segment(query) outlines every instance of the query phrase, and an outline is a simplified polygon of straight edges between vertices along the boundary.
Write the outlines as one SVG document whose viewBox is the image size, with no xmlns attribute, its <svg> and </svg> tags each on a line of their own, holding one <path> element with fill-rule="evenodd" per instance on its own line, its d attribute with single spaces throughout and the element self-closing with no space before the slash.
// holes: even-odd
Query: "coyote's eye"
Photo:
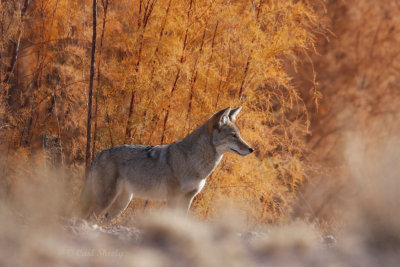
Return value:
<svg viewBox="0 0 400 267">
<path fill-rule="evenodd" d="M 237 135 L 233 133 L 232 136 L 233 138 L 237 138 Z"/>
</svg>

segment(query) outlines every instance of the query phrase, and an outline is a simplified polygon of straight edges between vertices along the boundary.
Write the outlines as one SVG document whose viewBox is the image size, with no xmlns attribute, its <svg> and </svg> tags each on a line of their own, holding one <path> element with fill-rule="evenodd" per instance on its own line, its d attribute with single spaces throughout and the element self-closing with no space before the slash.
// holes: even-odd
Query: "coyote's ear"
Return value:
<svg viewBox="0 0 400 267">
<path fill-rule="evenodd" d="M 236 120 L 237 115 L 238 115 L 242 108 L 241 106 L 240 106 L 236 108 L 231 110 L 229 114 L 229 117 L 232 122 L 235 122 Z"/>
<path fill-rule="evenodd" d="M 219 128 L 228 122 L 229 118 L 229 114 L 231 110 L 231 109 L 229 106 L 228 108 L 221 110 L 214 114 L 209 120 L 208 125 L 208 129 L 211 134 L 213 130 L 215 128 Z"/>
<path fill-rule="evenodd" d="M 220 111 L 216 114 L 218 121 L 218 126 L 220 127 L 227 123 L 229 120 L 229 115 L 231 111 L 231 108 L 229 107 Z"/>
</svg>

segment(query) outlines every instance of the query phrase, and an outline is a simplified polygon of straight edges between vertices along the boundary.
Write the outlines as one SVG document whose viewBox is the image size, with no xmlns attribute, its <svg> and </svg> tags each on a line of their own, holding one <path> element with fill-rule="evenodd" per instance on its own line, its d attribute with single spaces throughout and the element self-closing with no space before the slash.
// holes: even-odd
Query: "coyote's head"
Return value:
<svg viewBox="0 0 400 267">
<path fill-rule="evenodd" d="M 221 154 L 228 152 L 233 152 L 242 156 L 248 155 L 254 151 L 242 138 L 240 134 L 239 128 L 235 125 L 236 118 L 242 107 L 232 109 L 229 107 L 216 113 L 209 119 L 208 124 L 208 128 L 209 132 L 212 136 L 212 142 L 215 147 L 217 152 Z"/>
</svg>

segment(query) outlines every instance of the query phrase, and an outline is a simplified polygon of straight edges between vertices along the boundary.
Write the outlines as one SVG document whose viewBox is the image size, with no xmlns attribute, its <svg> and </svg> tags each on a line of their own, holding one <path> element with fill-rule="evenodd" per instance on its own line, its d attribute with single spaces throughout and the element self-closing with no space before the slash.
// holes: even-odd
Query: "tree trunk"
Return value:
<svg viewBox="0 0 400 267">
<path fill-rule="evenodd" d="M 138 73 L 141 61 L 143 47 L 144 41 L 144 36 L 149 18 L 152 13 L 154 6 L 157 1 L 158 0 L 148 0 L 146 4 L 146 5 L 143 6 L 143 20 L 141 24 L 140 22 L 140 18 L 142 10 L 142 6 L 143 4 L 141 0 L 140 3 L 139 10 L 138 31 L 141 31 L 140 36 L 140 41 L 139 46 L 137 64 L 136 62 L 135 70 L 136 78 Z M 131 140 L 132 136 L 130 130 L 130 121 L 133 113 L 136 90 L 135 88 L 136 86 L 136 81 L 135 79 L 135 83 L 132 89 L 128 115 L 125 132 L 124 143 L 126 143 L 130 138 Z"/>
<path fill-rule="evenodd" d="M 14 72 L 15 66 L 17 62 L 20 46 L 22 34 L 22 30 L 20 27 L 18 30 L 18 37 L 16 42 L 14 42 L 14 45 L 12 50 L 12 54 L 11 61 L 5 75 L 3 82 L 5 83 L 9 83 L 12 73 Z M 21 23 L 23 20 L 23 18 L 30 4 L 29 0 L 25 0 L 23 6 L 19 11 Z"/>
<path fill-rule="evenodd" d="M 14 72 L 15 67 L 18 57 L 20 45 L 21 37 L 21 32 L 19 32 L 17 41 L 15 42 L 13 47 L 11 61 L 6 73 L 5 77 L 3 81 L 5 83 L 9 83 L 11 77 L 13 72 Z"/>
<path fill-rule="evenodd" d="M 103 20 L 101 34 L 100 41 L 99 54 L 99 58 L 97 76 L 97 87 L 95 99 L 95 112 L 94 116 L 95 120 L 94 125 L 93 142 L 92 155 L 91 159 L 93 160 L 94 156 L 95 156 L 97 133 L 97 124 L 98 120 L 97 116 L 98 110 L 98 97 L 100 88 L 101 68 L 101 60 L 103 43 L 105 30 L 107 13 L 108 8 L 109 0 L 102 0 L 101 3 L 102 3 L 103 11 Z"/>
<path fill-rule="evenodd" d="M 247 58 L 247 61 L 245 66 L 243 78 L 240 87 L 238 97 L 239 97 L 239 101 L 241 101 L 243 95 L 245 82 L 248 74 L 248 72 L 252 57 L 253 49 L 251 49 L 249 54 Z M 256 22 L 258 22 L 260 13 L 263 3 L 263 1 L 261 0 L 257 9 L 257 13 L 255 17 Z M 254 36 L 252 42 L 251 40 L 251 44 L 253 44 L 256 38 L 256 36 Z"/>
<path fill-rule="evenodd" d="M 208 80 L 210 67 L 213 57 L 214 52 L 215 40 L 216 35 L 219 23 L 219 21 L 217 21 L 214 31 L 212 39 L 211 48 L 211 54 L 209 60 L 209 65 L 208 65 L 205 77 L 206 77 L 206 83 L 204 88 L 204 92 L 206 92 L 208 88 Z"/>
<path fill-rule="evenodd" d="M 168 120 L 170 112 L 170 107 L 173 95 L 175 90 L 177 86 L 177 83 L 180 77 L 182 66 L 179 66 L 173 85 L 170 92 L 169 104 L 164 118 L 162 134 L 161 135 L 161 141 L 160 139 L 161 144 L 163 144 L 165 140 L 165 133 Z M 193 0 L 191 0 L 189 6 L 187 14 L 187 25 L 183 42 L 182 52 L 180 60 L 180 64 L 182 65 L 184 61 L 185 49 L 186 51 L 188 33 L 190 21 L 190 13 L 192 8 Z"/>
<path fill-rule="evenodd" d="M 199 59 L 202 54 L 203 48 L 204 43 L 207 30 L 208 21 L 207 19 L 204 29 L 200 46 L 199 53 L 197 56 L 192 70 L 193 76 L 191 80 L 191 84 L 189 92 L 189 98 L 187 115 L 186 119 L 188 126 L 186 133 L 188 133 L 191 129 L 190 117 L 192 108 L 192 103 L 194 92 L 195 82 L 196 84 L 198 72 L 197 68 Z"/>
<path fill-rule="evenodd" d="M 92 113 L 92 106 L 93 90 L 93 86 L 95 62 L 96 39 L 97 35 L 97 0 L 93 0 L 93 25 L 92 46 L 91 59 L 90 72 L 90 76 L 88 94 L 88 104 L 87 127 L 87 141 L 86 152 L 85 171 L 86 177 L 87 175 L 89 170 L 90 164 L 90 156 L 91 152 L 90 148 L 91 142 L 91 135 Z"/>
<path fill-rule="evenodd" d="M 3 66 L 2 61 L 2 54 L 1 56 L 2 51 L 0 49 L 0 95 L 2 92 L 2 83 L 3 85 L 2 80 L 3 82 L 2 77 L 2 67 L 3 69 L 2 64 Z"/>
<path fill-rule="evenodd" d="M 167 19 L 170 9 L 171 4 L 171 0 L 169 0 L 165 15 L 163 19 L 163 23 L 162 24 L 161 29 L 158 40 L 156 50 L 155 48 L 154 56 L 152 57 L 156 58 L 158 53 L 161 41 L 164 34 L 165 27 L 166 25 Z M 151 73 L 150 80 L 151 82 L 153 79 L 155 68 L 155 60 L 154 60 Z"/>
<path fill-rule="evenodd" d="M 58 141 L 60 149 L 60 156 L 61 166 L 64 166 L 64 157 L 62 140 L 61 133 L 61 126 L 57 108 L 57 101 L 56 90 L 55 90 L 58 84 L 58 80 L 56 84 L 53 88 L 53 92 L 54 108 L 54 113 L 57 125 L 58 133 Z"/>
<path fill-rule="evenodd" d="M 164 34 L 165 27 L 166 25 L 167 19 L 171 5 L 171 1 L 173 0 L 169 0 L 165 15 L 163 19 L 163 21 L 159 35 L 159 36 L 157 44 L 153 57 L 156 58 L 157 58 L 158 53 L 160 46 L 161 41 Z M 153 62 L 150 79 L 151 83 L 153 80 L 156 64 L 156 60 L 154 58 Z M 146 118 L 148 109 L 147 108 L 144 112 L 143 117 L 145 120 Z M 151 141 L 154 130 L 152 130 L 149 138 L 149 142 Z M 150 97 L 149 99 L 146 106 L 148 107 L 150 104 L 152 100 Z M 143 135 L 143 131 L 140 136 L 139 140 L 142 140 Z M 158 122 L 159 121 L 155 120 L 156 122 L 155 128 L 157 126 Z"/>
</svg>

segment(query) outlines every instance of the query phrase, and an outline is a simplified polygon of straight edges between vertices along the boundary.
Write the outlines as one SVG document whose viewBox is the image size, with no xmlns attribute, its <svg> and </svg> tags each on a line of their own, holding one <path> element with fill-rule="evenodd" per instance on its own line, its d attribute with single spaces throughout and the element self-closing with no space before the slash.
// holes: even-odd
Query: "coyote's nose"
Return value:
<svg viewBox="0 0 400 267">
<path fill-rule="evenodd" d="M 249 148 L 249 152 L 251 153 L 255 150 L 253 148 Z"/>
</svg>

